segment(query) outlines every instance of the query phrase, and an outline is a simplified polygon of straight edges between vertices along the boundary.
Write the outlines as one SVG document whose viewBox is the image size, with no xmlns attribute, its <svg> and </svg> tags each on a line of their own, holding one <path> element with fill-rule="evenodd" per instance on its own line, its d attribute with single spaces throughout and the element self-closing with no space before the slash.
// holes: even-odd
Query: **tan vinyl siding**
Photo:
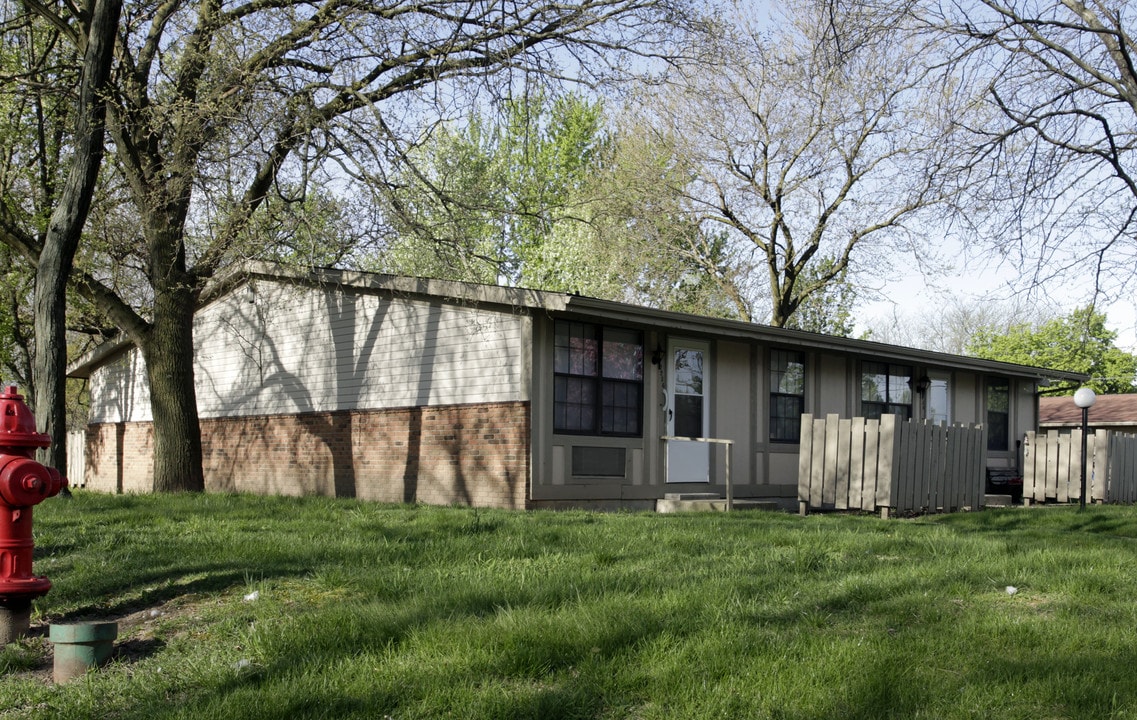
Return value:
<svg viewBox="0 0 1137 720">
<path fill-rule="evenodd" d="M 986 424 L 986 409 L 982 396 L 982 379 L 971 373 L 954 373 L 952 381 L 954 385 L 952 397 L 952 422 L 959 423 Z"/>
<path fill-rule="evenodd" d="M 716 401 L 712 406 L 716 417 L 712 425 L 712 433 L 717 438 L 733 440 L 731 474 L 733 483 L 737 485 L 749 484 L 751 476 L 751 458 L 749 448 L 752 399 L 757 391 L 752 381 L 750 355 L 750 347 L 744 344 L 721 342 L 717 345 L 717 359 L 714 368 L 718 370 L 718 383 L 715 387 Z M 721 460 L 724 452 L 718 451 L 715 456 Z"/>
<path fill-rule="evenodd" d="M 347 292 L 340 288 L 322 289 L 262 282 L 251 292 L 241 288 L 198 312 L 195 323 L 197 401 L 201 418 L 525 401 L 522 373 L 525 316 L 489 309 Z M 143 361 L 135 349 L 92 375 L 92 383 L 100 386 L 98 406 L 92 408 L 91 422 L 150 421 Z"/>
<path fill-rule="evenodd" d="M 832 413 L 841 414 L 847 414 L 847 398 L 849 394 L 847 364 L 844 357 L 821 354 L 817 358 L 819 369 L 818 381 L 819 391 L 813 405 L 816 409 L 816 414 L 823 415 Z M 856 391 L 859 393 L 859 384 Z"/>
<path fill-rule="evenodd" d="M 1036 431 L 1038 422 L 1037 415 L 1037 402 L 1034 383 L 1024 380 L 1012 380 L 1012 415 L 1010 419 L 1011 435 L 1009 445 L 1009 450 L 1014 453 L 1028 431 Z"/>
</svg>

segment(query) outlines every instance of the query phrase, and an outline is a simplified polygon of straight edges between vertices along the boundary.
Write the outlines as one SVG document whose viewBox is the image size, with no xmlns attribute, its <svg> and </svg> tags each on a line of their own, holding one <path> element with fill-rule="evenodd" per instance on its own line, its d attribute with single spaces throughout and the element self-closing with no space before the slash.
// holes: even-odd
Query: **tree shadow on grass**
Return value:
<svg viewBox="0 0 1137 720">
<path fill-rule="evenodd" d="M 189 573 L 161 573 L 143 578 L 135 578 L 135 583 L 146 584 L 151 582 L 162 583 L 138 594 L 114 603 L 103 603 L 83 605 L 53 618 L 52 622 L 75 622 L 104 619 L 115 619 L 141 610 L 163 605 L 176 599 L 188 596 L 213 594 L 247 584 L 249 575 L 243 571 L 237 572 L 227 566 L 223 569 L 200 570 Z M 286 572 L 282 571 L 275 573 L 257 573 L 258 580 L 301 576 L 305 571 Z M 174 580 L 170 578 L 188 574 L 195 575 L 205 571 L 205 575 L 189 580 Z M 121 590 L 113 590 L 107 594 L 116 596 L 121 594 Z"/>
</svg>

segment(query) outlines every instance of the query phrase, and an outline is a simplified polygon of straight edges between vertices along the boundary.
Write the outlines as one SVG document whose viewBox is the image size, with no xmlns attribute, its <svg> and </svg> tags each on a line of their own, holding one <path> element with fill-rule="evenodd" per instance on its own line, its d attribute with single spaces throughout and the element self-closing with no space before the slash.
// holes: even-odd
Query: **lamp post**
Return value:
<svg viewBox="0 0 1137 720">
<path fill-rule="evenodd" d="M 1094 405 L 1097 396 L 1090 387 L 1081 387 L 1074 393 L 1074 404 L 1081 409 L 1082 413 L 1081 458 L 1081 486 L 1080 509 L 1084 511 L 1086 504 L 1087 484 L 1086 480 L 1088 416 L 1090 407 Z"/>
</svg>

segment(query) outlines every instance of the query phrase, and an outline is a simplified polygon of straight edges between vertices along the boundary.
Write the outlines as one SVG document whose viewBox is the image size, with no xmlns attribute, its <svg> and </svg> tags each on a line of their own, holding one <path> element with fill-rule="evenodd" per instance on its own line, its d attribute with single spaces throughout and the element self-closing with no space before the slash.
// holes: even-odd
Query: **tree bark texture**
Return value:
<svg viewBox="0 0 1137 720">
<path fill-rule="evenodd" d="M 34 304 L 35 355 L 33 367 L 35 391 L 34 402 L 37 428 L 53 439 L 42 460 L 64 472 L 66 468 L 66 285 L 72 270 L 73 261 L 88 214 L 104 153 L 105 121 L 106 107 L 102 96 L 108 82 L 122 0 L 99 0 L 95 6 L 86 42 L 76 118 L 76 143 L 69 174 L 50 220 L 37 265 Z"/>
<path fill-rule="evenodd" d="M 171 282 L 169 278 L 162 288 L 157 288 L 154 311 L 154 321 L 141 346 L 146 363 L 153 423 L 153 454 L 154 490 L 160 492 L 199 492 L 204 490 L 200 425 L 197 412 L 193 362 L 193 317 L 196 304 L 195 296 L 187 274 L 184 282 Z"/>
</svg>

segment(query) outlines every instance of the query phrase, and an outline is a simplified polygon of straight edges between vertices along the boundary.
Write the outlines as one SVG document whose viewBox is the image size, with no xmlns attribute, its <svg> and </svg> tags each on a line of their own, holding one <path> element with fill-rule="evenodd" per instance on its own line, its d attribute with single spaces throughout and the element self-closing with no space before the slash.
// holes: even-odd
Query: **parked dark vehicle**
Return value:
<svg viewBox="0 0 1137 720">
<path fill-rule="evenodd" d="M 986 486 L 985 490 L 987 494 L 1010 495 L 1013 503 L 1021 503 L 1023 494 L 1023 477 L 1013 469 L 1004 469 L 988 468 L 986 472 Z"/>
</svg>

